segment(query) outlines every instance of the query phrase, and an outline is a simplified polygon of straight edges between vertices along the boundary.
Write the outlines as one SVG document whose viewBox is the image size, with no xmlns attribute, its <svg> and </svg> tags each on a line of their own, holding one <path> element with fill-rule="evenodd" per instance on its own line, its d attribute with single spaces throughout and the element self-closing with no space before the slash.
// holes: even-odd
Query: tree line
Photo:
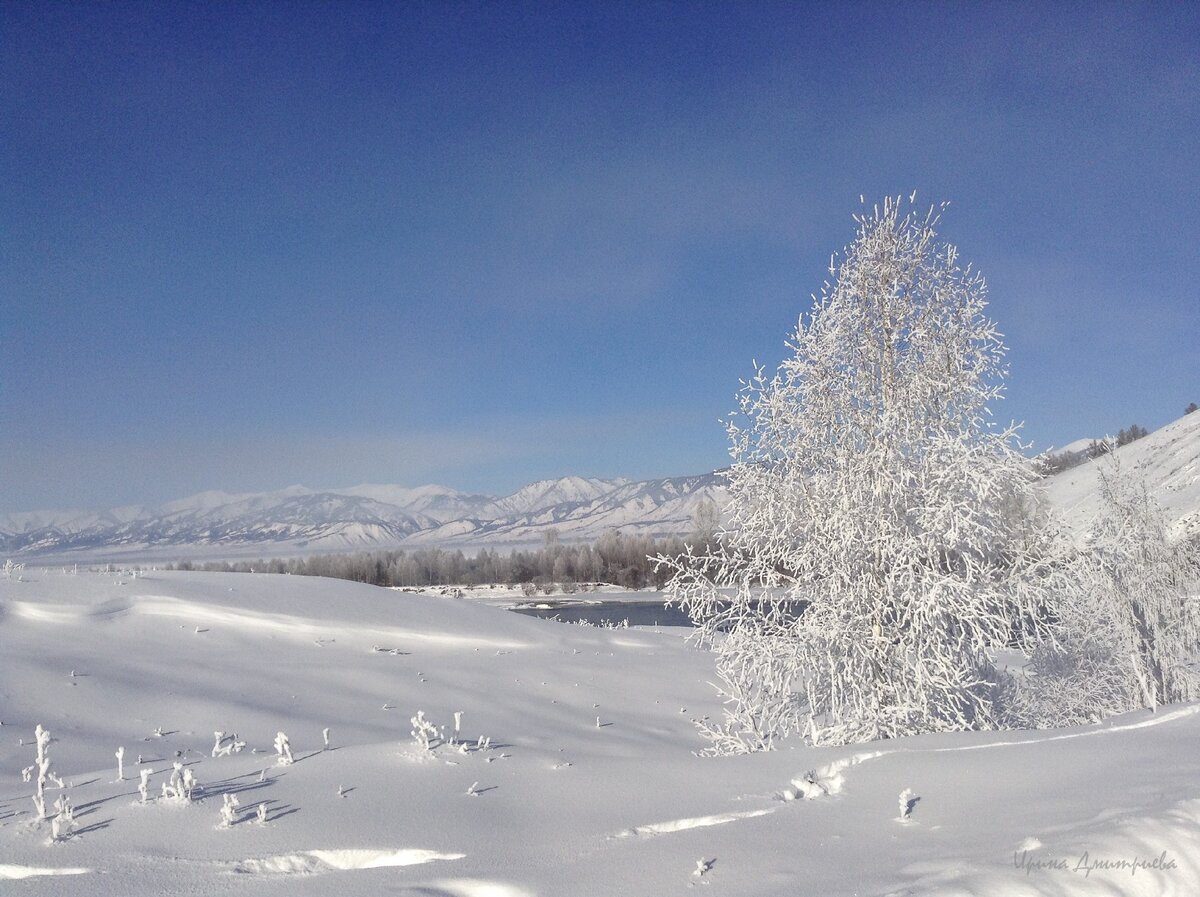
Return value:
<svg viewBox="0 0 1200 897">
<path fill-rule="evenodd" d="M 434 547 L 411 550 L 386 550 L 247 561 L 224 561 L 197 563 L 183 560 L 170 565 L 167 569 L 224 572 L 260 572 L 337 578 L 387 587 L 410 587 L 456 585 L 524 585 L 526 592 L 574 591 L 583 583 L 608 583 L 634 589 L 663 587 L 670 575 L 664 570 L 656 570 L 655 556 L 677 556 L 685 551 L 682 537 L 659 538 L 608 531 L 593 543 L 563 544 L 552 529 L 541 547 L 534 549 L 514 549 L 507 553 L 483 547 L 475 555 Z"/>
<path fill-rule="evenodd" d="M 1078 452 L 1047 453 L 1039 458 L 1040 471 L 1043 476 L 1053 475 L 1108 454 L 1115 448 L 1123 446 L 1148 435 L 1148 430 L 1134 423 L 1131 427 L 1121 429 L 1115 439 L 1109 438 L 1098 440 L 1092 440 L 1085 450 Z"/>
</svg>

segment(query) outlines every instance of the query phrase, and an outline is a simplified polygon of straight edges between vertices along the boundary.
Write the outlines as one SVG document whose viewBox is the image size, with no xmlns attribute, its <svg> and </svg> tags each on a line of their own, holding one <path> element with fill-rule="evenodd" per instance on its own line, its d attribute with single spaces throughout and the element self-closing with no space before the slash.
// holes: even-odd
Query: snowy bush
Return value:
<svg viewBox="0 0 1200 897">
<path fill-rule="evenodd" d="M 419 710 L 410 720 L 413 727 L 410 733 L 418 748 L 424 752 L 432 753 L 435 747 L 442 743 L 443 739 L 438 728 L 425 718 L 423 710 Z"/>
<path fill-rule="evenodd" d="M 1200 581 L 1200 554 L 1190 542 L 1171 543 L 1161 510 L 1140 482 L 1121 471 L 1115 457 L 1100 468 L 1100 508 L 1080 552 L 1070 564 L 1052 638 L 1037 647 L 1031 657 L 1029 678 L 1015 683 L 1008 711 L 1013 724 L 1041 728 L 1092 722 L 1114 713 L 1200 698 L 1200 610 L 1190 592 Z"/>
<path fill-rule="evenodd" d="M 988 406 L 1002 395 L 1004 347 L 993 323 L 984 316 L 986 288 L 981 275 L 959 265 L 955 248 L 936 241 L 937 211 L 917 216 L 896 198 L 857 218 L 858 233 L 807 317 L 802 317 L 789 345 L 794 352 L 771 378 L 760 368 L 740 393 L 740 414 L 727 425 L 731 443 L 726 528 L 717 542 L 657 561 L 671 574 L 667 596 L 684 607 L 698 624 L 697 639 L 714 648 L 727 712 L 722 725 L 700 724 L 717 754 L 766 749 L 778 738 L 798 731 L 814 741 L 844 743 L 934 731 L 993 728 L 1000 723 L 996 699 L 1003 677 L 990 665 L 988 652 L 1017 634 L 1037 631 L 1048 592 L 1045 525 L 1036 517 L 1035 473 L 1016 445 L 1016 427 L 993 427 Z"/>
<path fill-rule="evenodd" d="M 54 804 L 56 813 L 51 822 L 52 832 L 52 840 L 56 841 L 68 839 L 75 829 L 75 820 L 73 814 L 73 808 L 69 798 L 61 794 Z"/>
<path fill-rule="evenodd" d="M 234 753 L 239 753 L 245 748 L 246 744 L 244 741 L 238 739 L 237 733 L 228 736 L 224 731 L 216 730 L 214 733 L 214 744 L 210 755 L 214 758 L 221 756 L 229 756 Z"/>
<path fill-rule="evenodd" d="M 236 821 L 237 809 L 240 805 L 239 799 L 234 795 L 227 793 L 223 795 L 222 806 L 220 810 L 221 827 L 231 827 Z"/>
<path fill-rule="evenodd" d="M 274 747 L 277 753 L 277 763 L 281 765 L 289 765 L 295 762 L 288 737 L 283 731 L 277 733 L 274 743 Z"/>
<path fill-rule="evenodd" d="M 161 795 L 163 799 L 185 804 L 192 801 L 199 786 L 192 770 L 184 767 L 182 762 L 174 761 L 169 778 L 161 784 Z"/>
</svg>

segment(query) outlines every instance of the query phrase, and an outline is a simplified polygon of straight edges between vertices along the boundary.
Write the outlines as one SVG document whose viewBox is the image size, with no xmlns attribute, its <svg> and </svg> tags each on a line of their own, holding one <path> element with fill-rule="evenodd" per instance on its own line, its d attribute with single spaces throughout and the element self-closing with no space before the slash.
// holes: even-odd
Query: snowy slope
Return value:
<svg viewBox="0 0 1200 897">
<path fill-rule="evenodd" d="M 1136 441 L 1114 450 L 1122 472 L 1141 478 L 1150 493 L 1162 506 L 1168 518 L 1172 536 L 1176 538 L 1200 536 L 1200 412 L 1185 416 Z M 1098 484 L 1100 471 L 1109 460 L 1101 457 L 1046 479 L 1046 494 L 1051 504 L 1074 529 L 1083 529 L 1099 508 Z"/>
<path fill-rule="evenodd" d="M 1049 733 L 981 733 L 924 737 L 845 748 L 788 747 L 765 754 L 706 761 L 691 753 L 701 746 L 689 718 L 718 713 L 710 658 L 667 631 L 590 629 L 542 621 L 461 600 L 427 597 L 311 578 L 183 573 L 130 577 L 45 571 L 0 581 L 0 890 L 22 895 L 308 895 L 434 897 L 680 896 L 704 887 L 727 897 L 774 897 L 906 894 L 941 895 L 1132 894 L 1178 897 L 1200 893 L 1200 704 L 1129 715 L 1096 727 Z M 49 823 L 37 821 L 21 770 L 34 761 L 33 729 L 40 722 L 51 731 L 51 765 L 66 787 L 48 786 L 47 803 L 65 794 L 75 806 L 76 834 L 52 844 Z M 417 710 L 450 733 L 458 710 L 465 750 L 444 746 L 423 755 L 408 733 Z M 189 805 L 157 797 L 177 755 L 202 785 Z M 235 732 L 248 745 L 242 752 L 213 758 L 214 731 Z M 280 730 L 288 734 L 297 763 L 276 766 L 271 743 Z M 811 800 L 787 799 L 809 769 L 824 787 Z M 908 822 L 898 821 L 898 795 L 909 788 L 917 799 Z M 240 798 L 233 826 L 219 825 L 224 795 Z M 146 804 L 136 790 L 140 769 L 152 769 Z M 125 747 L 125 781 L 117 781 L 116 747 Z M 1160 868 L 1100 868 L 1157 859 Z"/>
</svg>

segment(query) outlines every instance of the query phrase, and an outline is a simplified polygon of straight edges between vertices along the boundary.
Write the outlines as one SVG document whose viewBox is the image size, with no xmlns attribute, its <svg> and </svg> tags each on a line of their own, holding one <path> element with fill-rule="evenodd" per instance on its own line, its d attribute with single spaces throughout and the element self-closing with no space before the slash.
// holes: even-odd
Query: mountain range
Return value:
<svg viewBox="0 0 1200 897">
<path fill-rule="evenodd" d="M 443 486 L 362 485 L 321 491 L 297 486 L 273 492 L 245 494 L 206 492 L 156 507 L 130 506 L 99 512 L 37 512 L 0 515 L 0 556 L 43 563 L 256 557 L 417 546 L 476 548 L 526 545 L 541 542 L 552 527 L 563 541 L 591 541 L 611 529 L 654 536 L 686 535 L 693 528 L 698 506 L 705 500 L 721 506 L 726 498 L 721 473 L 638 481 L 571 476 L 536 482 L 503 497 L 463 492 Z M 1200 413 L 1188 415 L 1114 452 L 1123 470 L 1141 478 L 1163 507 L 1174 537 L 1200 537 Z M 1069 525 L 1081 528 L 1098 507 L 1099 462 L 1088 461 L 1045 480 L 1047 499 Z"/>
<path fill-rule="evenodd" d="M 414 487 L 369 484 L 321 491 L 298 486 L 267 493 L 236 494 L 206 492 L 157 507 L 131 506 L 100 512 L 35 512 L 0 515 L 0 555 L 49 563 L 102 560 L 141 561 L 178 558 L 224 558 L 438 545 L 471 548 L 483 545 L 517 545 L 541 542 L 552 527 L 563 540 L 593 540 L 612 528 L 654 536 L 684 534 L 691 530 L 698 504 L 707 499 L 720 505 L 724 498 L 720 475 L 709 474 L 637 482 L 572 476 L 532 483 L 507 496 L 476 495 L 437 485 Z"/>
</svg>

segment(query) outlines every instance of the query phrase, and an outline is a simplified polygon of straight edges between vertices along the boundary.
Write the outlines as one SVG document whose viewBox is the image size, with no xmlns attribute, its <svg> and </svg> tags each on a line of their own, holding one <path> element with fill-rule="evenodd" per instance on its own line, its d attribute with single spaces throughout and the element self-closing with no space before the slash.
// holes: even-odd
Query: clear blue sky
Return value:
<svg viewBox="0 0 1200 897">
<path fill-rule="evenodd" d="M 484 3 L 64 4 L 0 2 L 0 511 L 159 502 L 202 490 L 431 482 L 496 493 L 559 474 L 648 477 L 708 471 L 728 461 L 721 423 L 752 360 L 777 365 L 786 335 L 821 284 L 830 253 L 851 240 L 858 197 L 917 192 L 922 201 L 951 200 L 942 231 L 990 280 L 992 314 L 1009 342 L 1012 379 L 997 417 L 1021 420 L 1039 448 L 1132 425 L 1162 426 L 1200 396 L 1200 13 L 1197 3 L 1032 4 Z"/>
</svg>

